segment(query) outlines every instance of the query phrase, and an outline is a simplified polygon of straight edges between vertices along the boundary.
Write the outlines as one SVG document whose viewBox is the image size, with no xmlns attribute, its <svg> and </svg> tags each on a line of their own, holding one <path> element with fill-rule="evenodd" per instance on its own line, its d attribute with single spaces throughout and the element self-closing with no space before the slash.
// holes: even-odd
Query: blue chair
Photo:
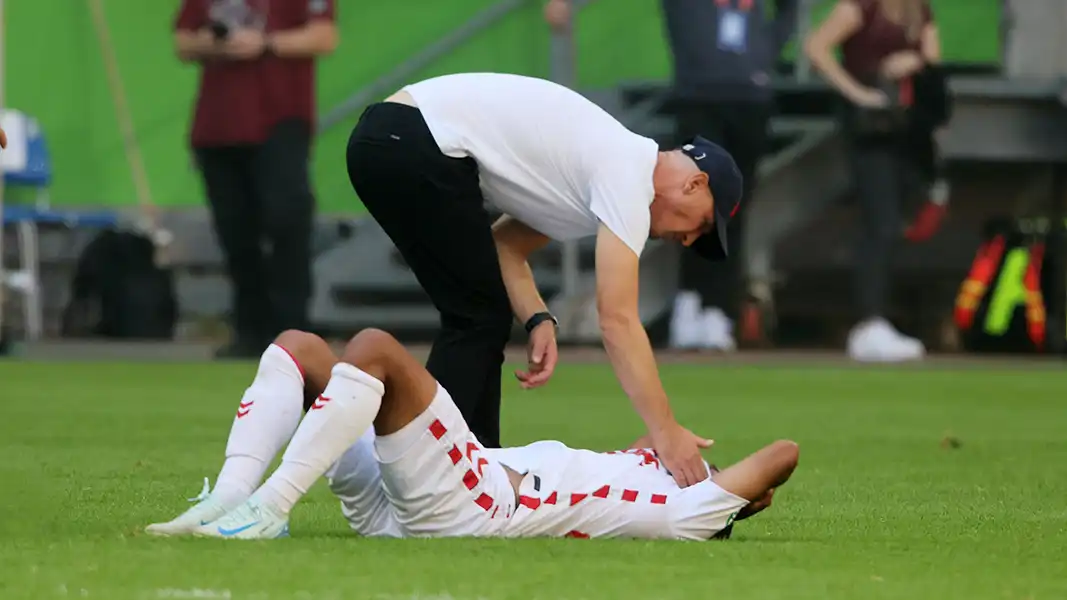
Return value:
<svg viewBox="0 0 1067 600">
<path fill-rule="evenodd" d="M 18 268 L 10 273 L 0 272 L 3 276 L 0 282 L 22 296 L 27 340 L 37 340 L 43 335 L 43 306 L 41 295 L 39 243 L 38 229 L 43 225 L 72 227 L 84 226 L 105 228 L 117 225 L 117 214 L 108 211 L 88 212 L 51 209 L 48 191 L 52 181 L 52 163 L 46 140 L 36 120 L 18 111 L 3 110 L 2 122 L 9 135 L 9 146 L 2 162 L 5 187 L 12 190 L 29 189 L 35 192 L 32 205 L 4 203 L 2 215 L 2 226 L 16 228 L 18 241 Z"/>
</svg>

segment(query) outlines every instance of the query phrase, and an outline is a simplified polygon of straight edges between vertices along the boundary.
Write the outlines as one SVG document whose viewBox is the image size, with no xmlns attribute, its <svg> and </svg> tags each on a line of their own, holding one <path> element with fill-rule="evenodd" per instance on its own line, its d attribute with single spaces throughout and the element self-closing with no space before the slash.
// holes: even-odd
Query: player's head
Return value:
<svg viewBox="0 0 1067 600">
<path fill-rule="evenodd" d="M 726 230 L 729 221 L 739 209 L 743 184 L 740 172 L 731 155 L 718 145 L 697 135 L 677 150 L 661 154 L 653 176 L 655 195 L 651 207 L 651 236 L 655 238 L 673 240 L 693 249 L 706 258 L 716 261 L 727 257 Z"/>
</svg>

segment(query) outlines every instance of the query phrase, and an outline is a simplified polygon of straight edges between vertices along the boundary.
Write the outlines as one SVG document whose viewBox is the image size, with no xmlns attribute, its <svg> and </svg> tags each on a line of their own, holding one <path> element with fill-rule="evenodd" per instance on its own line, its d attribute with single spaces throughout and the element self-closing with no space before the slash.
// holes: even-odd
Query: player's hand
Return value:
<svg viewBox="0 0 1067 600">
<path fill-rule="evenodd" d="M 0 148 L 6 149 L 8 141 L 6 133 L 1 127 L 0 129 Z"/>
<path fill-rule="evenodd" d="M 232 31 L 226 41 L 226 45 L 225 52 L 228 57 L 235 60 L 251 60 L 259 57 L 266 51 L 266 37 L 262 32 L 256 29 L 245 28 Z"/>
<path fill-rule="evenodd" d="M 531 331 L 528 344 L 528 369 L 524 371 L 516 371 L 515 375 L 523 389 L 532 389 L 545 384 L 551 376 L 558 361 L 558 351 L 555 326 L 553 322 L 547 321 L 541 323 Z"/>
<path fill-rule="evenodd" d="M 557 31 L 564 31 L 570 22 L 571 14 L 571 8 L 568 0 L 549 0 L 544 9 L 545 19 L 552 28 Z"/>
<path fill-rule="evenodd" d="M 699 450 L 712 446 L 713 441 L 699 437 L 679 424 L 675 423 L 669 427 L 650 433 L 653 447 L 663 465 L 672 475 L 679 486 L 684 488 L 704 480 L 710 476 Z"/>
</svg>

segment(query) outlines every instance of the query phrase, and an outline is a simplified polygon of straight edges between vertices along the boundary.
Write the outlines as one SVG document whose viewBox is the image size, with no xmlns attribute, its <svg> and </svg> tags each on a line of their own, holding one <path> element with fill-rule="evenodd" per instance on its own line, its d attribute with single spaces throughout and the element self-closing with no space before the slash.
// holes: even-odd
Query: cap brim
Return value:
<svg viewBox="0 0 1067 600">
<path fill-rule="evenodd" d="M 720 261 L 728 258 L 727 243 L 727 235 L 728 219 L 720 218 L 715 218 L 715 231 L 707 233 L 699 237 L 689 248 L 705 259 L 713 261 Z"/>
</svg>

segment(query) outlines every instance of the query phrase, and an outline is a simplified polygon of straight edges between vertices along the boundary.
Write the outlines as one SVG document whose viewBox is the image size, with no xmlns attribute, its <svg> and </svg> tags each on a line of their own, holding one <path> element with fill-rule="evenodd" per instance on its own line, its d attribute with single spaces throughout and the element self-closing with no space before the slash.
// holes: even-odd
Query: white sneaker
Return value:
<svg viewBox="0 0 1067 600">
<path fill-rule="evenodd" d="M 856 325 L 849 334 L 847 348 L 849 356 L 854 360 L 865 362 L 898 362 L 922 359 L 925 355 L 925 348 L 920 340 L 903 335 L 884 319 L 874 318 Z"/>
<path fill-rule="evenodd" d="M 709 349 L 731 352 L 736 349 L 736 341 L 733 335 L 733 323 L 720 308 L 711 308 L 704 311 L 702 315 L 701 329 L 702 333 L 701 347 Z"/>
<path fill-rule="evenodd" d="M 228 503 L 224 502 L 210 491 L 209 480 L 205 477 L 203 489 L 199 497 L 188 499 L 196 504 L 174 519 L 168 522 L 151 524 L 146 527 L 146 532 L 151 535 L 164 536 L 191 535 L 197 527 L 211 522 L 227 513 L 236 503 L 232 502 Z"/>
<path fill-rule="evenodd" d="M 194 535 L 202 537 L 211 537 L 227 539 L 256 540 L 283 538 L 289 535 L 288 519 L 269 504 L 261 503 L 254 495 L 249 500 L 211 523 L 197 526 L 194 531 Z"/>
<path fill-rule="evenodd" d="M 703 344 L 701 302 L 699 295 L 695 292 L 689 291 L 682 291 L 677 294 L 675 300 L 669 328 L 669 343 L 672 348 L 683 349 L 694 349 L 701 348 Z"/>
</svg>

